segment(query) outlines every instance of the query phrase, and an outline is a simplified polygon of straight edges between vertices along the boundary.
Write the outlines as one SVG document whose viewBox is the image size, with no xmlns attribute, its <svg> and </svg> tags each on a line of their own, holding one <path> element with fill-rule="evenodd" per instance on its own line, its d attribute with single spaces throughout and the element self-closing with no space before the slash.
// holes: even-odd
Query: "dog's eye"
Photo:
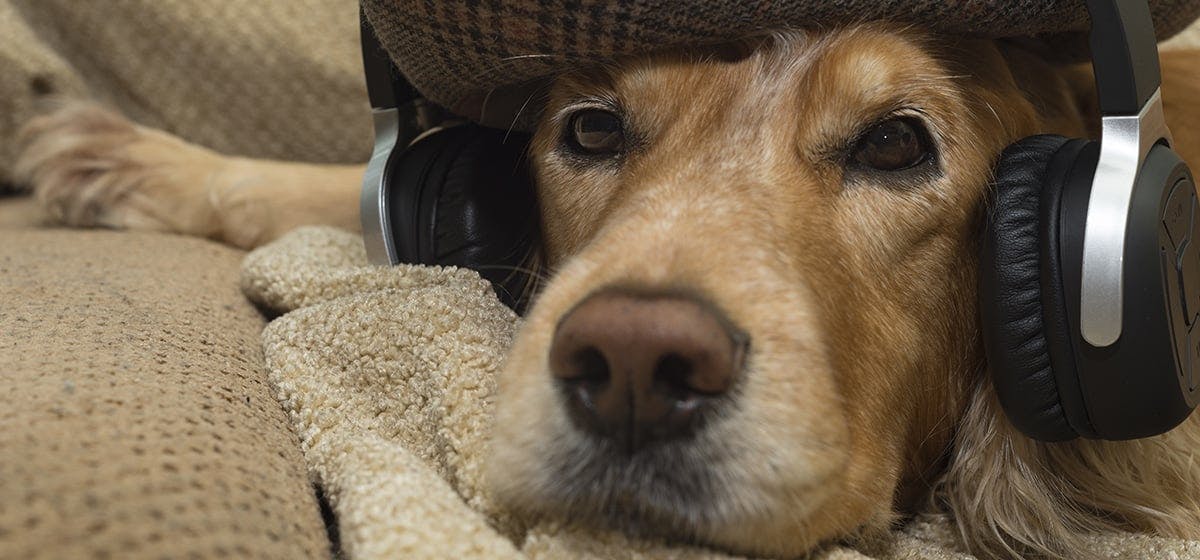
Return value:
<svg viewBox="0 0 1200 560">
<path fill-rule="evenodd" d="M 897 171 L 910 168 L 926 161 L 930 155 L 928 136 L 920 122 L 913 118 L 901 117 L 887 120 L 874 126 L 861 137 L 852 154 L 852 162 L 862 167 L 882 171 Z"/>
<path fill-rule="evenodd" d="M 621 120 L 613 113 L 601 110 L 589 109 L 574 114 L 569 121 L 569 135 L 570 141 L 574 148 L 583 153 L 599 155 L 609 155 L 618 153 L 624 149 L 625 137 Z"/>
</svg>

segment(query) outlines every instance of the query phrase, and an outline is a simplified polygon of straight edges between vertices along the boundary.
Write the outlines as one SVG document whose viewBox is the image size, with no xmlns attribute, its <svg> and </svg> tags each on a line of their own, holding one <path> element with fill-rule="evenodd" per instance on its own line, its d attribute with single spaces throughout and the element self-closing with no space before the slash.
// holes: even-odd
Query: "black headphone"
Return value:
<svg viewBox="0 0 1200 560">
<path fill-rule="evenodd" d="M 366 171 L 360 201 L 361 222 L 369 260 L 374 264 L 392 265 L 402 263 L 472 268 L 491 283 L 502 302 L 521 313 L 527 305 L 538 278 L 540 265 L 539 234 L 540 216 L 526 158 L 530 138 L 528 134 L 483 127 L 475 124 L 442 120 L 445 113 L 425 102 L 387 57 L 365 16 L 361 16 L 361 34 L 368 93 L 374 113 L 375 147 Z"/>
<path fill-rule="evenodd" d="M 1000 402 L 1014 426 L 1032 438 L 1058 442 L 1079 437 L 1119 440 L 1162 434 L 1182 422 L 1196 405 L 1200 366 L 1200 328 L 1193 328 L 1200 306 L 1200 238 L 1195 229 L 1195 188 L 1187 165 L 1170 149 L 1171 137 L 1165 124 L 1159 89 L 1161 80 L 1152 18 L 1146 1 L 1087 0 L 1092 22 L 1090 42 L 1102 118 L 1101 142 L 1050 136 L 1028 137 L 1005 149 L 997 166 L 981 256 L 980 309 L 986 354 Z"/>
<path fill-rule="evenodd" d="M 1162 110 L 1156 40 L 1148 3 L 1124 0 L 1086 0 L 1092 22 L 1090 41 L 1102 117 L 1101 142 L 1045 135 L 1026 138 L 1006 148 L 997 164 L 982 246 L 979 297 L 985 351 L 1001 405 L 1014 425 L 1030 438 L 1061 442 L 1079 437 L 1118 440 L 1152 436 L 1166 432 L 1186 419 L 1197 403 L 1200 370 L 1200 274 L 1200 228 L 1194 184 L 1188 168 L 1172 149 Z M 376 125 L 376 147 L 365 177 L 361 206 L 364 235 L 370 259 L 375 264 L 417 263 L 469 267 L 491 281 L 501 299 L 519 311 L 526 305 L 535 275 L 539 240 L 537 202 L 525 164 L 529 136 L 467 124 L 428 131 L 410 144 L 403 142 L 398 108 L 419 100 L 419 94 L 390 63 L 364 17 L 362 30 L 364 59 Z"/>
</svg>

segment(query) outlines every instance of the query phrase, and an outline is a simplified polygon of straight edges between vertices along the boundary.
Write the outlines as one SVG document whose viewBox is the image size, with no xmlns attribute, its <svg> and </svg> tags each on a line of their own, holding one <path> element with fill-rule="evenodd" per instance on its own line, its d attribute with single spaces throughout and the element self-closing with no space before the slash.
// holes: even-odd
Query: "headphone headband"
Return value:
<svg viewBox="0 0 1200 560">
<path fill-rule="evenodd" d="M 360 216 L 368 258 L 374 264 L 393 264 L 399 261 L 393 237 L 389 214 L 387 164 L 399 142 L 401 124 L 398 107 L 405 101 L 415 100 L 416 92 L 395 68 L 386 52 L 381 46 L 370 23 L 360 8 L 360 33 L 364 68 L 375 133 L 373 152 L 365 171 L 360 199 Z M 405 95 L 413 95 L 411 99 L 405 99 Z"/>
<path fill-rule="evenodd" d="M 1105 115 L 1137 115 L 1159 88 L 1161 80 L 1155 32 L 1148 2 L 1123 0 L 1087 0 L 1087 8 L 1091 17 L 1090 44 L 1101 113 Z"/>
<path fill-rule="evenodd" d="M 1159 89 L 1161 80 L 1154 29 L 1147 2 L 1132 0 L 1087 0 L 1087 6 L 1092 18 L 1091 38 L 1093 65 L 1101 107 L 1101 151 L 1089 199 L 1082 258 L 1081 307 L 1079 319 L 1082 337 L 1092 346 L 1100 348 L 1111 346 L 1120 338 L 1123 329 L 1124 271 L 1123 263 L 1133 190 L 1140 170 L 1152 147 L 1160 142 L 1173 143 L 1165 121 Z"/>
<path fill-rule="evenodd" d="M 408 81 L 392 62 L 388 54 L 382 47 L 370 23 L 360 7 L 360 33 L 362 53 L 368 95 L 372 108 L 377 110 L 397 108 L 422 96 Z"/>
</svg>

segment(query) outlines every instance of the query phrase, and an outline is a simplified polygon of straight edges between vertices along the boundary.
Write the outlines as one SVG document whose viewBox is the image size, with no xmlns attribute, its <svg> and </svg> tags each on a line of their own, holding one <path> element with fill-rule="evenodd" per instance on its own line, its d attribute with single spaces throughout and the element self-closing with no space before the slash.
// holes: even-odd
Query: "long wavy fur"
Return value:
<svg viewBox="0 0 1200 560">
<path fill-rule="evenodd" d="M 975 390 L 958 432 L 949 467 L 934 492 L 934 499 L 952 512 L 963 540 L 975 554 L 990 558 L 1044 558 L 1063 559 L 1088 557 L 1082 536 L 1118 531 L 1133 531 L 1165 536 L 1194 538 L 1200 534 L 1200 466 L 1193 457 L 1200 451 L 1200 419 L 1194 417 L 1165 436 L 1125 442 L 1106 442 L 1081 439 L 1065 443 L 1040 443 L 1023 436 L 1004 417 L 989 380 L 984 379 Z"/>
</svg>

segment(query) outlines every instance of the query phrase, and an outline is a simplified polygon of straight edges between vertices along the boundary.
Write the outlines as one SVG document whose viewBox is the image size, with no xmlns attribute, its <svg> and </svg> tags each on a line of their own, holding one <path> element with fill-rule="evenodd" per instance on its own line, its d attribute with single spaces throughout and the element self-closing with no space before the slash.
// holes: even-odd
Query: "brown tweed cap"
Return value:
<svg viewBox="0 0 1200 560">
<path fill-rule="evenodd" d="M 939 32 L 991 37 L 1050 36 L 1058 44 L 1080 45 L 1089 22 L 1081 0 L 607 0 L 361 0 L 366 15 L 392 59 L 425 96 L 459 114 L 487 124 L 507 127 L 520 115 L 518 125 L 527 124 L 539 101 L 528 94 L 547 78 L 577 66 L 628 54 L 735 39 L 762 30 L 837 25 L 870 20 L 900 21 L 926 26 Z M 1157 33 L 1162 40 L 1180 31 L 1200 15 L 1200 0 L 1150 0 Z"/>
</svg>

